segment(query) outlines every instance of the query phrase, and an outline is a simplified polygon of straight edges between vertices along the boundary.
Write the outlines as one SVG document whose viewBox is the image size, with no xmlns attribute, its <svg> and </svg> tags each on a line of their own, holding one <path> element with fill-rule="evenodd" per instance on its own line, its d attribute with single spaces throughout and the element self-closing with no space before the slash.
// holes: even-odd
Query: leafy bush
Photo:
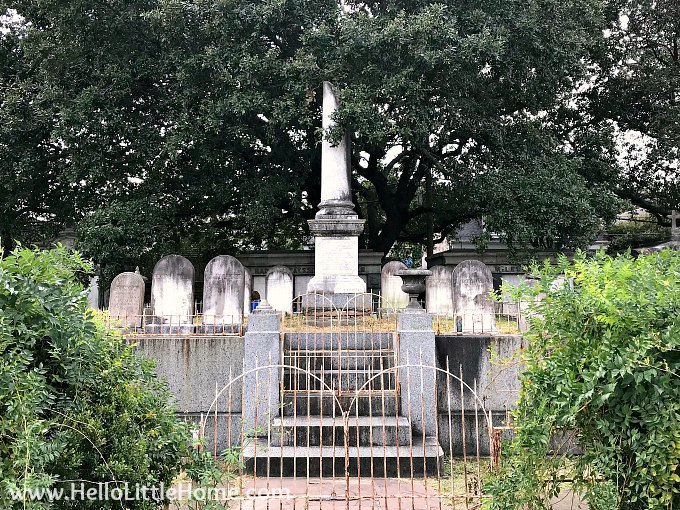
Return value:
<svg viewBox="0 0 680 510">
<path fill-rule="evenodd" d="M 495 497 L 489 508 L 548 509 L 548 500 L 560 491 L 565 480 L 573 480 L 574 488 L 584 496 L 593 510 L 680 508 L 680 322 L 680 255 L 675 252 L 665 252 L 635 259 L 628 255 L 611 258 L 601 253 L 590 259 L 579 253 L 572 265 L 563 257 L 556 266 L 533 267 L 533 272 L 539 279 L 531 290 L 523 289 L 533 297 L 546 296 L 535 306 L 529 334 L 529 348 L 521 355 L 525 368 L 521 378 L 522 388 L 516 416 L 517 431 L 511 443 L 505 447 L 500 471 L 487 483 L 486 491 Z M 563 441 L 570 436 L 577 441 L 580 453 Z"/>
<path fill-rule="evenodd" d="M 54 250 L 42 252 L 19 248 L 0 262 L 0 508 L 122 508 L 121 503 L 114 501 L 30 501 L 27 490 L 64 487 L 70 481 L 85 481 L 88 488 L 107 481 L 112 489 L 124 482 L 146 486 L 169 485 L 192 454 L 189 427 L 177 418 L 169 404 L 170 396 L 165 386 L 155 378 L 152 361 L 137 356 L 121 337 L 107 330 L 87 306 L 86 293 L 76 280 L 92 269 L 77 254 L 71 255 L 62 246 Z M 127 501 L 124 507 L 134 509 L 159 507 L 155 502 Z M 25 498 L 16 501 L 15 494 L 24 494 Z"/>
</svg>

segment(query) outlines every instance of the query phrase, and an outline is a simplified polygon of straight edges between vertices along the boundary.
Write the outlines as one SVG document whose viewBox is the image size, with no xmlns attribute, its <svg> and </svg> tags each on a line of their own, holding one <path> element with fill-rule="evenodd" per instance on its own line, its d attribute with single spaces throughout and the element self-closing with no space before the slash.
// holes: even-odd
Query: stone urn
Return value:
<svg viewBox="0 0 680 510">
<path fill-rule="evenodd" d="M 410 295 L 410 302 L 406 309 L 415 310 L 423 310 L 417 300 L 418 296 L 424 292 L 426 288 L 426 278 L 432 274 L 431 270 L 415 269 L 407 269 L 396 272 L 395 275 L 400 277 L 402 280 L 402 291 Z"/>
</svg>

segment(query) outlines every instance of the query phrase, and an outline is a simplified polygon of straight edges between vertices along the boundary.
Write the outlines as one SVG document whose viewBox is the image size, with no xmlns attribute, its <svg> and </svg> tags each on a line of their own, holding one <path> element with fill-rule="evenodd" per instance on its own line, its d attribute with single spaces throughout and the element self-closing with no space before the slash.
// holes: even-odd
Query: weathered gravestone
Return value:
<svg viewBox="0 0 680 510">
<path fill-rule="evenodd" d="M 396 273 L 403 270 L 408 269 L 404 263 L 399 261 L 388 262 L 382 269 L 381 274 L 381 308 L 388 310 L 401 310 L 407 307 L 409 303 L 409 295 L 402 291 L 402 280 Z"/>
<path fill-rule="evenodd" d="M 428 313 L 449 317 L 453 317 L 453 267 L 449 266 L 436 266 L 431 268 L 432 274 L 426 278 L 426 309 Z"/>
<path fill-rule="evenodd" d="M 242 264 L 236 258 L 226 255 L 213 258 L 206 266 L 204 274 L 203 303 L 203 323 L 207 331 L 221 332 L 224 327 L 228 328 L 240 324 L 243 311 L 245 276 L 245 270 Z"/>
<path fill-rule="evenodd" d="M 467 260 L 457 265 L 453 272 L 454 304 L 454 316 L 456 320 L 457 331 L 478 333 L 494 331 L 496 327 L 495 322 L 494 303 L 490 297 L 490 293 L 493 289 L 493 278 L 490 269 L 481 261 Z"/>
<path fill-rule="evenodd" d="M 286 266 L 275 266 L 268 271 L 266 277 L 266 298 L 270 306 L 275 310 L 279 312 L 292 313 L 293 297 L 293 273 Z"/>
<path fill-rule="evenodd" d="M 252 275 L 249 269 L 244 268 L 244 291 L 243 310 L 244 316 L 249 316 L 251 307 L 252 283 Z"/>
<path fill-rule="evenodd" d="M 88 306 L 93 309 L 98 310 L 99 308 L 99 277 L 95 276 L 90 281 L 88 289 Z"/>
<path fill-rule="evenodd" d="M 193 290 L 194 286 L 194 265 L 187 259 L 178 255 L 170 255 L 160 259 L 154 268 L 152 279 L 151 294 L 151 303 L 154 315 L 161 323 L 169 327 L 162 327 L 162 332 L 190 332 L 194 308 Z"/>
<path fill-rule="evenodd" d="M 114 322 L 122 325 L 136 328 L 141 326 L 143 310 L 145 289 L 145 284 L 144 280 L 140 274 L 132 272 L 125 272 L 116 276 L 111 283 L 109 298 L 109 313 Z"/>
</svg>

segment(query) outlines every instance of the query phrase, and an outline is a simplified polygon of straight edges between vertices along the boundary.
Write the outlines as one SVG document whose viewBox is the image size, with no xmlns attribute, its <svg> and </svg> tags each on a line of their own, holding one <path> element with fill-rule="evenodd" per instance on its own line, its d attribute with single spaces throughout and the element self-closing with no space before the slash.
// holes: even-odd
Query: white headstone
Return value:
<svg viewBox="0 0 680 510">
<path fill-rule="evenodd" d="M 145 283 L 142 277 L 138 273 L 130 272 L 125 272 L 116 276 L 111 283 L 109 298 L 109 313 L 111 318 L 116 322 L 127 326 L 140 327 L 142 322 L 145 288 Z"/>
<path fill-rule="evenodd" d="M 96 276 L 90 280 L 90 284 L 88 288 L 88 306 L 93 309 L 98 310 L 99 308 L 99 288 L 98 284 L 99 278 Z"/>
<path fill-rule="evenodd" d="M 431 267 L 432 274 L 426 278 L 426 309 L 428 313 L 451 317 L 453 316 L 453 266 L 439 266 Z"/>
<path fill-rule="evenodd" d="M 406 308 L 409 303 L 409 295 L 401 290 L 402 284 L 402 280 L 396 273 L 402 270 L 408 269 L 404 263 L 399 261 L 393 261 L 388 263 L 382 268 L 381 275 L 381 308 L 388 310 L 400 310 Z"/>
<path fill-rule="evenodd" d="M 214 258 L 206 265 L 204 276 L 203 301 L 203 324 L 210 325 L 239 324 L 243 310 L 245 275 L 244 267 L 235 257 L 223 255 Z"/>
<path fill-rule="evenodd" d="M 467 260 L 457 265 L 453 272 L 454 300 L 454 314 L 457 324 L 461 326 L 461 331 L 478 333 L 494 331 L 496 327 L 495 322 L 494 303 L 490 297 L 490 293 L 493 289 L 493 278 L 490 269 L 481 261 Z"/>
<path fill-rule="evenodd" d="M 160 259 L 154 268 L 152 279 L 151 296 L 151 304 L 155 316 L 162 318 L 164 322 L 172 324 L 189 324 L 194 311 L 193 293 L 194 279 L 194 266 L 188 259 L 178 255 L 170 255 Z"/>
<path fill-rule="evenodd" d="M 268 271 L 266 277 L 266 298 L 272 308 L 278 311 L 286 313 L 292 313 L 293 297 L 293 274 L 286 266 L 275 266 Z"/>
<path fill-rule="evenodd" d="M 244 290 L 243 311 L 244 317 L 249 316 L 251 308 L 252 280 L 252 275 L 249 269 L 244 268 Z"/>
</svg>

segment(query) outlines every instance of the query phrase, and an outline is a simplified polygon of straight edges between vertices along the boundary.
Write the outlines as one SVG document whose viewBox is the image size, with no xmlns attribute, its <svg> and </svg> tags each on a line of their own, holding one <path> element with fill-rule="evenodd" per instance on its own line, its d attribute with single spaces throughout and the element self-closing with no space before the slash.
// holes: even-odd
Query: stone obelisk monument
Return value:
<svg viewBox="0 0 680 510">
<path fill-rule="evenodd" d="M 331 83 L 323 82 L 323 122 L 324 136 L 322 148 L 321 202 L 315 219 L 309 221 L 310 232 L 315 236 L 315 276 L 309 283 L 307 289 L 309 293 L 323 294 L 331 298 L 336 306 L 343 306 L 353 295 L 366 293 L 366 283 L 358 274 L 358 237 L 363 232 L 365 220 L 359 219 L 354 209 L 351 190 L 351 161 L 350 140 L 347 134 L 335 145 L 327 140 L 328 130 L 335 125 L 332 117 L 338 106 L 338 99 Z"/>
</svg>

